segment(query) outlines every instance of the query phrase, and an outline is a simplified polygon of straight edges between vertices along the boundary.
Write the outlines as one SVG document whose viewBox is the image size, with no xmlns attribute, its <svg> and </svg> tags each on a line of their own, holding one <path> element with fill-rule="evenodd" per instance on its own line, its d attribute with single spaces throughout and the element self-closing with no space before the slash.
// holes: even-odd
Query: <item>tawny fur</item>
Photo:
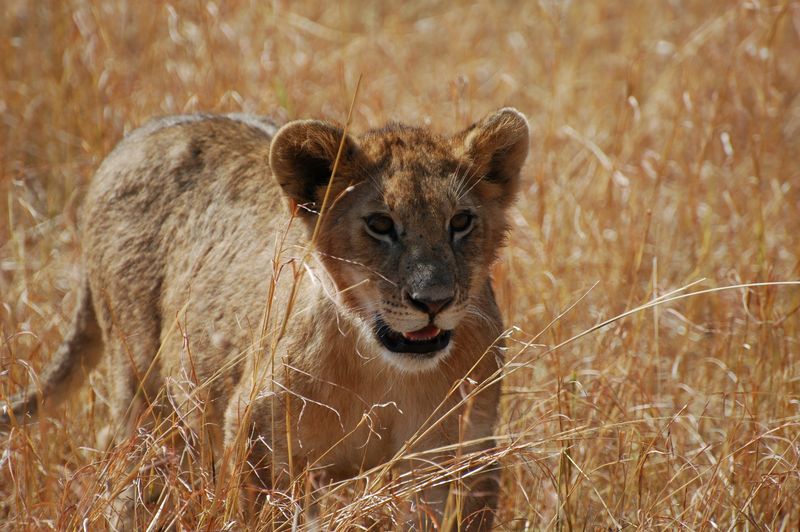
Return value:
<svg viewBox="0 0 800 532">
<path fill-rule="evenodd" d="M 316 121 L 291 122 L 279 130 L 268 120 L 240 115 L 174 117 L 153 122 L 129 135 L 102 163 L 88 191 L 82 221 L 85 279 L 72 327 L 41 381 L 45 403 L 54 404 L 104 354 L 113 387 L 111 419 L 121 422 L 116 437 L 125 437 L 146 420 L 145 407 L 165 388 L 199 431 L 202 419 L 219 456 L 237 445 L 247 446 L 257 482 L 267 485 L 311 464 L 325 467 L 332 478 L 345 478 L 390 460 L 443 401 L 442 414 L 462 398 L 458 393 L 446 400 L 447 391 L 466 378 L 478 384 L 498 372 L 503 325 L 487 274 L 507 231 L 506 212 L 518 189 L 519 173 L 528 151 L 528 126 L 522 114 L 504 108 L 451 138 L 396 123 L 353 139 L 334 124 Z M 500 389 L 495 383 L 470 401 L 468 427 L 459 429 L 459 410 L 441 422 L 410 451 L 443 447 L 464 440 L 482 440 L 470 450 L 490 447 Z M 413 331 L 432 324 L 453 334 L 448 351 L 430 358 L 390 353 L 377 342 L 373 325 L 378 315 L 394 331 Z M 476 476 L 462 513 L 477 528 L 488 528 L 496 501 L 497 471 Z M 431 290 L 452 289 L 453 301 L 433 318 L 408 303 L 405 290 L 422 275 Z M 364 219 L 375 211 L 391 215 L 396 225 L 395 241 L 377 239 L 365 229 Z M 447 226 L 452 216 L 466 209 L 474 215 L 471 231 L 457 240 Z M 31 390 L 11 406 L 17 422 L 37 409 L 37 390 Z M 343 149 L 322 218 L 318 216 L 340 144 Z M 318 223 L 318 234 L 313 246 L 308 243 Z M 294 424 L 287 432 L 285 408 Z M 9 426 L 9 414 L 4 412 L 0 425 Z M 429 497 L 441 502 L 447 491 Z"/>
</svg>

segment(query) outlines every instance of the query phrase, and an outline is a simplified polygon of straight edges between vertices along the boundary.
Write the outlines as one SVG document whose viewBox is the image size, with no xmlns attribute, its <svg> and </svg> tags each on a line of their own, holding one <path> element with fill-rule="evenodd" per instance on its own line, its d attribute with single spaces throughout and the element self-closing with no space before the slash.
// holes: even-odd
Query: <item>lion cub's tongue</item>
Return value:
<svg viewBox="0 0 800 532">
<path fill-rule="evenodd" d="M 441 331 L 440 329 L 433 325 L 429 325 L 425 327 L 416 331 L 409 332 L 403 333 L 403 336 L 408 339 L 414 341 L 422 341 L 429 340 L 436 337 Z"/>
</svg>

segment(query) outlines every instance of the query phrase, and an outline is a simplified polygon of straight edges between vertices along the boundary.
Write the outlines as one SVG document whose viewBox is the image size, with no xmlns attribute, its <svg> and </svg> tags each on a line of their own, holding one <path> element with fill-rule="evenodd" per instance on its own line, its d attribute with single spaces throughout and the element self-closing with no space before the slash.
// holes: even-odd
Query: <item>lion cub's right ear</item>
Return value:
<svg viewBox="0 0 800 532">
<path fill-rule="evenodd" d="M 272 173 L 285 194 L 293 203 L 303 205 L 307 208 L 299 212 L 318 211 L 325 190 L 329 183 L 340 144 L 344 142 L 336 178 L 332 186 L 334 193 L 348 185 L 355 178 L 353 174 L 363 167 L 358 160 L 362 157 L 360 149 L 352 138 L 344 135 L 344 131 L 336 125 L 318 120 L 297 120 L 284 125 L 276 134 L 272 141 L 269 162 Z"/>
</svg>

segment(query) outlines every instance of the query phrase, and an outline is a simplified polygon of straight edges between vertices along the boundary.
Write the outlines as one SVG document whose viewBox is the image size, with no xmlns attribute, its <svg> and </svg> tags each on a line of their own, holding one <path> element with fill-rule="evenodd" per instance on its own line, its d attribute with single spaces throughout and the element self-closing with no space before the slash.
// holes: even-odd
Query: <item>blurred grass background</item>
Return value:
<svg viewBox="0 0 800 532">
<path fill-rule="evenodd" d="M 81 198 L 94 169 L 124 134 L 153 116 L 179 113 L 247 111 L 288 119 L 312 117 L 343 121 L 359 75 L 364 75 L 352 123 L 357 132 L 395 119 L 451 133 L 504 104 L 520 108 L 531 120 L 532 144 L 509 248 L 494 273 L 502 308 L 520 343 L 539 335 L 509 366 L 497 435 L 507 451 L 497 529 L 583 528 L 796 529 L 800 526 L 800 292 L 797 286 L 740 289 L 693 297 L 640 312 L 548 353 L 548 349 L 614 315 L 701 279 L 691 290 L 743 283 L 800 279 L 800 1 L 722 0 L 477 2 L 341 2 L 129 2 L 94 0 L 5 0 L 0 7 L 0 308 L 1 396 L 18 390 L 25 380 L 10 377 L 41 369 L 58 343 L 72 308 L 81 268 L 77 220 Z M 31 529 L 102 526 L 100 456 L 90 448 L 104 421 L 102 378 L 46 423 L 3 437 L 0 462 L 0 528 Z M 202 501 L 170 513 L 178 529 L 225 526 Z M 580 299 L 566 315 L 547 325 Z"/>
</svg>

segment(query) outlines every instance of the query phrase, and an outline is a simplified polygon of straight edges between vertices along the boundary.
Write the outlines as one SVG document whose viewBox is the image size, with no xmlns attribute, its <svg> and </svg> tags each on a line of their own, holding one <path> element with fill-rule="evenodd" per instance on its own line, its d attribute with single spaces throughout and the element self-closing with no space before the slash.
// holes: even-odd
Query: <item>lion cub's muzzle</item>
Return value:
<svg viewBox="0 0 800 532">
<path fill-rule="evenodd" d="M 416 330 L 404 332 L 394 330 L 383 321 L 382 317 L 377 318 L 375 326 L 376 336 L 384 347 L 393 352 L 420 355 L 425 355 L 430 358 L 448 346 L 452 335 L 452 331 L 440 329 L 435 323 L 436 316 L 447 308 L 455 299 L 454 291 L 450 287 L 446 289 L 409 291 L 404 289 L 401 296 L 409 307 L 427 314 L 430 323 Z"/>
</svg>

